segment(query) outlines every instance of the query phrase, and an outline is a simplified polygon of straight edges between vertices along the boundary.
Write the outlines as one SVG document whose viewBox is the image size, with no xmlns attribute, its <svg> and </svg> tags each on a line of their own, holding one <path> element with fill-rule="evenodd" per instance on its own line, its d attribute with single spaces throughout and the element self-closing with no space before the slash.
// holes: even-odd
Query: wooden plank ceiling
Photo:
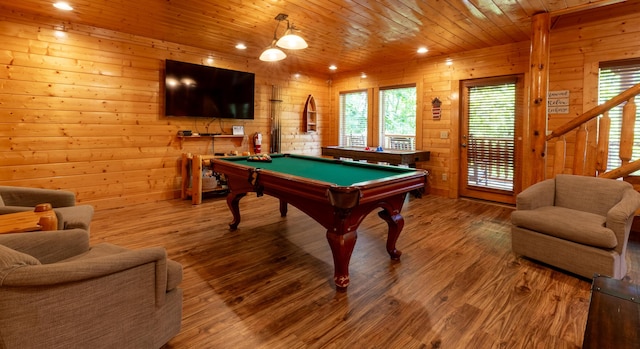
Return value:
<svg viewBox="0 0 640 349">
<path fill-rule="evenodd" d="M 213 55 L 218 51 L 248 58 L 256 58 L 272 41 L 278 22 L 274 18 L 280 13 L 288 14 L 288 20 L 300 30 L 299 34 L 308 42 L 309 48 L 298 51 L 286 51 L 289 57 L 284 61 L 269 64 L 286 64 L 291 71 L 327 73 L 329 65 L 335 64 L 340 72 L 365 71 L 367 67 L 401 61 L 418 56 L 417 49 L 422 46 L 430 50 L 424 56 L 445 56 L 464 51 L 529 40 L 531 16 L 544 10 L 555 16 L 607 5 L 621 0 L 328 0 L 75 0 L 66 0 L 75 9 L 70 12 L 59 11 L 52 6 L 53 0 L 3 0 L 0 9 L 46 17 L 72 28 L 74 24 L 93 26 L 211 50 Z M 283 36 L 287 22 L 281 22 L 276 36 Z M 239 42 L 248 46 L 244 51 L 234 48 Z"/>
</svg>

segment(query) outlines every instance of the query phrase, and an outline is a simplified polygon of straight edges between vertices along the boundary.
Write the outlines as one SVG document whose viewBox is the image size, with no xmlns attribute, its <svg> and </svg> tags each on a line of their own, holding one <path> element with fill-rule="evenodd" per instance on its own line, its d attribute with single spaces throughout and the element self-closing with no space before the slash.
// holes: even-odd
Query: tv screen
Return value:
<svg viewBox="0 0 640 349">
<path fill-rule="evenodd" d="M 255 73 L 251 73 L 206 66 L 170 60 L 166 60 L 165 71 L 165 116 L 186 116 L 195 117 L 218 118 L 253 119 L 254 115 Z"/>
</svg>

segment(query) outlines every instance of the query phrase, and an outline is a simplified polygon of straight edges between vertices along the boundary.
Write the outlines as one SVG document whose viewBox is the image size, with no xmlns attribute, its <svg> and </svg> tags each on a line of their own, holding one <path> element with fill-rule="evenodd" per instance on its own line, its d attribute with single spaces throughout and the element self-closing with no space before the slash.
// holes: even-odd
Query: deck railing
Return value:
<svg viewBox="0 0 640 349">
<path fill-rule="evenodd" d="M 384 139 L 383 148 L 387 149 L 402 150 L 415 150 L 415 136 L 409 135 L 405 135 L 385 134 Z"/>
<path fill-rule="evenodd" d="M 467 149 L 468 184 L 474 186 L 478 186 L 486 188 L 511 191 L 513 190 L 514 175 L 513 169 L 514 165 L 515 143 L 513 137 L 485 137 L 469 136 L 468 140 Z"/>
</svg>

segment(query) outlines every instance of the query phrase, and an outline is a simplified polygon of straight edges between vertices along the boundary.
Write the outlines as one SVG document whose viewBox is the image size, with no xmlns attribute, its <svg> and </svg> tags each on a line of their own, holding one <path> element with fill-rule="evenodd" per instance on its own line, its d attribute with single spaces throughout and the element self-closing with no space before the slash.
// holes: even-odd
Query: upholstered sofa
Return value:
<svg viewBox="0 0 640 349">
<path fill-rule="evenodd" d="M 628 183 L 620 180 L 606 179 L 593 177 L 561 174 L 553 178 L 532 185 L 517 196 L 516 210 L 511 215 L 512 228 L 511 232 L 513 252 L 590 279 L 597 273 L 619 279 L 623 278 L 627 271 L 625 257 L 628 239 L 635 211 L 640 208 L 640 194 Z"/>
<path fill-rule="evenodd" d="M 182 268 L 180 264 L 167 258 L 166 251 L 159 247 L 131 250 L 105 243 L 89 247 L 89 232 L 80 229 L 45 232 L 0 234 L 0 348 L 8 349 L 49 348 L 160 348 L 180 331 L 182 312 L 182 290 L 178 287 L 182 279 Z"/>
<path fill-rule="evenodd" d="M 94 212 L 93 206 L 87 205 L 76 205 L 75 193 L 69 191 L 48 189 L 10 186 L 0 186 L 0 215 L 2 214 L 26 211 L 32 211 L 37 204 L 50 203 L 54 210 L 58 219 L 58 230 L 80 228 L 89 231 Z"/>
</svg>

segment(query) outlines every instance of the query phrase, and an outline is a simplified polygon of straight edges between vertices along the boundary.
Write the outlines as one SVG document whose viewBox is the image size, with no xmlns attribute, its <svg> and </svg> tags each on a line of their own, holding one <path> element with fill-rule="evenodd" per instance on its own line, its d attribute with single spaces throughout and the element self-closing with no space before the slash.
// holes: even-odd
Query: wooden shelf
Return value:
<svg viewBox="0 0 640 349">
<path fill-rule="evenodd" d="M 305 103 L 303 114 L 303 125 L 305 133 L 317 133 L 317 115 L 315 99 L 312 95 L 309 95 Z"/>
<path fill-rule="evenodd" d="M 202 193 L 211 192 L 225 193 L 228 189 L 226 185 L 218 182 L 216 187 L 211 187 L 207 186 L 207 180 L 213 177 L 203 177 L 202 175 L 203 167 L 211 167 L 211 159 L 219 156 L 211 155 L 194 155 L 183 153 L 182 158 L 181 170 L 182 174 L 182 181 L 181 196 L 183 200 L 191 197 L 193 205 L 201 204 L 202 200 Z"/>
<path fill-rule="evenodd" d="M 217 135 L 194 135 L 188 136 L 176 135 L 180 141 L 181 148 L 182 147 L 184 140 L 193 139 L 193 140 L 200 139 L 209 139 L 213 140 L 218 139 L 230 139 L 234 141 L 238 145 L 236 146 L 241 146 L 243 142 L 247 139 L 247 135 L 216 134 Z"/>
<path fill-rule="evenodd" d="M 176 137 L 185 139 L 194 138 L 243 138 L 247 136 L 245 135 L 229 135 L 222 134 L 218 135 L 201 135 L 183 136 L 179 135 Z"/>
<path fill-rule="evenodd" d="M 217 138 L 243 138 L 247 136 L 245 135 L 215 135 L 212 137 Z"/>
</svg>

